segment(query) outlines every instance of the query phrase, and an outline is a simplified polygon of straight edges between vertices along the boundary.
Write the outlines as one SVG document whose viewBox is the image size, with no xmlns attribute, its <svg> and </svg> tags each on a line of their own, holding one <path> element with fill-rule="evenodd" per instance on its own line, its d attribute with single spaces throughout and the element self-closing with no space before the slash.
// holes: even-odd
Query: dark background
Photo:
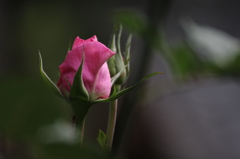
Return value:
<svg viewBox="0 0 240 159">
<path fill-rule="evenodd" d="M 164 50 L 158 48 L 161 42 L 156 35 L 163 32 L 169 44 L 174 45 L 181 43 L 185 39 L 185 35 L 179 23 L 180 18 L 189 17 L 198 24 L 211 26 L 221 30 L 235 37 L 240 39 L 240 0 L 154 0 L 112 1 L 108 0 L 70 1 L 59 0 L 55 1 L 32 1 L 28 0 L 18 1 L 12 1 L 0 0 L 0 137 L 0 158 L 42 158 L 38 154 L 45 154 L 46 145 L 39 144 L 36 133 L 41 126 L 53 123 L 57 118 L 62 118 L 70 122 L 71 118 L 71 110 L 68 104 L 52 94 L 42 81 L 39 74 L 38 48 L 43 56 L 44 69 L 55 82 L 58 78 L 58 67 L 64 59 L 70 41 L 79 36 L 84 39 L 97 35 L 99 41 L 107 45 L 115 22 L 120 19 L 124 13 L 133 13 L 140 17 L 147 25 L 148 29 L 134 32 L 132 47 L 132 71 L 127 85 L 131 85 L 149 73 L 163 70 L 164 74 L 152 78 L 135 91 L 130 93 L 121 99 L 114 143 L 114 152 L 123 158 L 169 158 L 180 159 L 235 158 L 239 158 L 240 138 L 239 116 L 240 112 L 239 90 L 239 79 L 228 76 L 202 78 L 198 80 L 191 80 L 176 82 L 174 74 L 171 70 L 169 61 L 164 58 Z M 108 109 L 107 104 L 99 104 L 93 106 L 86 120 L 85 142 L 99 150 L 96 140 L 98 129 L 105 131 L 106 127 Z M 123 24 L 124 30 L 122 41 L 123 46 L 134 22 Z M 50 156 L 56 156 L 53 151 Z M 69 156 L 67 150 L 65 156 Z"/>
</svg>

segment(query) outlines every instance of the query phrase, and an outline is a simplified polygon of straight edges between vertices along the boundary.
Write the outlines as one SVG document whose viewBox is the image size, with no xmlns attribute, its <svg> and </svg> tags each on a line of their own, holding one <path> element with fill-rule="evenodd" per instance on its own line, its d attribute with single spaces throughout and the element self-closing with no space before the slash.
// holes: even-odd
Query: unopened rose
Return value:
<svg viewBox="0 0 240 159">
<path fill-rule="evenodd" d="M 64 96 L 68 97 L 71 90 L 71 86 L 73 82 L 76 72 L 77 72 L 82 61 L 82 56 L 84 56 L 84 61 L 82 73 L 82 77 L 84 85 L 89 95 L 89 100 L 92 101 L 98 99 L 105 99 L 109 97 L 111 90 L 111 79 L 108 66 L 106 61 L 116 53 L 113 52 L 103 44 L 98 41 L 96 36 L 94 36 L 86 40 L 80 39 L 78 36 L 75 40 L 72 47 L 72 50 L 68 52 L 64 62 L 59 66 L 60 70 L 60 77 L 57 83 L 57 85 Z"/>
</svg>

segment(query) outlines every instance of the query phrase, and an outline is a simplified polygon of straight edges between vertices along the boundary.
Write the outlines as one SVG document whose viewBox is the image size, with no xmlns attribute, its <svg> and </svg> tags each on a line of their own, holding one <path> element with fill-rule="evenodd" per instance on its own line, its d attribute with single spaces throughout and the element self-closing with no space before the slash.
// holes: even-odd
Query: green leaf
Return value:
<svg viewBox="0 0 240 159">
<path fill-rule="evenodd" d="M 89 101 L 89 95 L 84 85 L 82 77 L 82 72 L 84 61 L 84 52 L 82 55 L 82 61 L 80 66 L 74 78 L 74 79 L 71 89 L 69 97 L 70 100 L 74 98 L 77 98 L 84 101 Z"/>
<path fill-rule="evenodd" d="M 149 74 L 142 79 L 136 84 L 135 85 L 122 90 L 117 93 L 115 97 L 116 99 L 129 92 L 134 89 L 138 86 L 143 82 L 149 78 L 155 75 L 159 74 L 163 74 L 163 72 L 156 72 Z"/>
<path fill-rule="evenodd" d="M 111 95 L 108 99 L 100 99 L 93 102 L 107 102 L 115 100 L 127 93 L 131 91 L 141 84 L 143 82 L 149 78 L 155 75 L 159 74 L 163 74 L 163 72 L 156 72 L 149 74 L 142 79 L 136 84 L 130 87 L 124 89 L 116 93 L 116 92 Z"/>
<path fill-rule="evenodd" d="M 110 152 L 110 148 L 107 146 L 106 141 L 107 137 L 105 133 L 102 131 L 100 129 L 98 135 L 97 140 L 100 146 L 105 153 L 109 153 Z"/>
<path fill-rule="evenodd" d="M 59 89 L 56 85 L 48 76 L 43 69 L 43 66 L 42 59 L 40 51 L 39 52 L 40 68 L 40 73 L 42 78 L 46 84 L 55 94 L 64 99 L 67 101 L 69 100 L 65 97 L 63 95 Z"/>
</svg>

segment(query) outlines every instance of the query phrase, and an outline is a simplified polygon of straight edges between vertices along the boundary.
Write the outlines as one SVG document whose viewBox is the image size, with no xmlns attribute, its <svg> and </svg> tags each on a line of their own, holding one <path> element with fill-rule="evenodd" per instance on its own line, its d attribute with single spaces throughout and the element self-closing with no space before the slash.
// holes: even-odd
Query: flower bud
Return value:
<svg viewBox="0 0 240 159">
<path fill-rule="evenodd" d="M 60 77 L 57 84 L 58 87 L 63 94 L 65 96 L 69 95 L 75 76 L 83 60 L 84 55 L 84 63 L 82 69 L 81 77 L 83 81 L 84 89 L 86 89 L 88 95 L 89 101 L 93 101 L 99 99 L 105 99 L 109 97 L 111 90 L 111 79 L 108 67 L 106 61 L 115 54 L 115 53 L 98 41 L 96 35 L 91 38 L 86 40 L 80 39 L 78 36 L 75 40 L 72 47 L 72 50 L 68 52 L 64 62 L 59 66 L 60 70 Z"/>
<path fill-rule="evenodd" d="M 130 35 L 129 37 L 126 45 L 125 56 L 122 55 L 121 50 L 121 45 L 120 45 L 122 30 L 122 26 L 120 25 L 121 26 L 116 26 L 114 27 L 114 31 L 111 38 L 110 42 L 110 46 L 109 46 L 112 51 L 116 51 L 116 53 L 113 57 L 108 60 L 108 64 L 111 76 L 115 76 L 118 72 L 122 71 L 121 75 L 115 83 L 116 84 L 121 85 L 126 81 L 129 74 L 130 68 L 130 52 L 131 38 L 132 36 Z M 116 32 L 119 31 L 118 33 L 117 40 L 116 39 Z M 123 69 L 125 70 L 122 70 Z"/>
</svg>

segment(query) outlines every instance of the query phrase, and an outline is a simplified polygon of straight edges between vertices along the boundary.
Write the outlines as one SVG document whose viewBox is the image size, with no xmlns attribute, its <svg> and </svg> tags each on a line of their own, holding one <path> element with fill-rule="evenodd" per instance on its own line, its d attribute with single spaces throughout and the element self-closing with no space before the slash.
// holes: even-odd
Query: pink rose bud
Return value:
<svg viewBox="0 0 240 159">
<path fill-rule="evenodd" d="M 82 61 L 82 57 L 84 56 L 84 62 L 82 72 L 82 77 L 84 85 L 88 93 L 90 102 L 98 99 L 106 99 L 109 97 L 111 90 L 111 79 L 108 66 L 106 61 L 113 56 L 116 52 L 113 52 L 103 44 L 98 41 L 96 36 L 94 36 L 86 40 L 81 39 L 77 36 L 72 46 L 72 50 L 68 52 L 64 62 L 59 66 L 60 70 L 60 77 L 57 83 L 57 85 L 63 94 L 63 95 L 67 97 L 69 96 L 75 75 L 78 70 L 80 65 Z"/>
</svg>

